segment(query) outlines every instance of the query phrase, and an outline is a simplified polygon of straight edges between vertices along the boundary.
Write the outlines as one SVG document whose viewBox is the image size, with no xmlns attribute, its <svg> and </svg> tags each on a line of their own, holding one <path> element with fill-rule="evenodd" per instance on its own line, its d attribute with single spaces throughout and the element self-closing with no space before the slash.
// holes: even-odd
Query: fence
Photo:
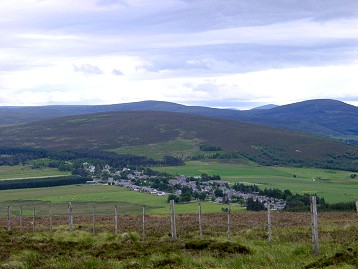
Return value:
<svg viewBox="0 0 358 269">
<path fill-rule="evenodd" d="M 181 238 L 199 238 L 226 237 L 230 240 L 233 236 L 258 237 L 268 240 L 268 245 L 273 245 L 275 229 L 290 227 L 304 227 L 313 231 L 305 236 L 304 240 L 312 240 L 314 255 L 319 254 L 318 233 L 318 215 L 314 196 L 311 201 L 311 213 L 274 212 L 268 207 L 267 212 L 231 212 L 230 205 L 227 212 L 213 213 L 205 213 L 205 208 L 198 204 L 198 214 L 176 214 L 173 200 L 170 204 L 170 211 L 165 215 L 154 215 L 146 213 L 146 207 L 111 203 L 85 203 L 73 202 L 60 204 L 25 202 L 6 205 L 0 204 L 0 227 L 10 231 L 14 230 L 22 232 L 47 232 L 54 233 L 58 231 L 85 231 L 91 233 L 113 232 L 117 234 L 128 232 L 136 232 L 143 240 L 157 238 L 170 237 L 174 240 Z M 346 225 L 347 221 L 341 217 L 335 220 L 337 225 Z M 357 224 L 357 214 L 351 217 L 353 223 Z M 351 213 L 346 213 L 351 216 Z"/>
</svg>

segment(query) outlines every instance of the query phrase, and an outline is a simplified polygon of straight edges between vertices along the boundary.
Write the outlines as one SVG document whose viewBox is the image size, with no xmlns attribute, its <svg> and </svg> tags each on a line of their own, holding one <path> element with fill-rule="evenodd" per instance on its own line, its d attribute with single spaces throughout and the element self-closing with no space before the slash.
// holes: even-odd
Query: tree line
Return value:
<svg viewBox="0 0 358 269">
<path fill-rule="evenodd" d="M 297 193 L 293 194 L 290 190 L 282 190 L 275 188 L 271 189 L 271 188 L 260 189 L 257 185 L 245 185 L 241 183 L 237 183 L 232 187 L 237 191 L 245 193 L 251 193 L 255 192 L 259 195 L 268 197 L 276 199 L 281 199 L 286 201 L 286 210 L 291 211 L 310 211 L 310 196 L 312 195 L 306 193 L 302 195 Z M 331 204 L 326 202 L 324 198 L 317 196 L 317 203 L 319 211 L 356 211 L 355 201 L 347 202 L 343 202 Z M 258 201 L 254 201 L 253 199 L 248 199 L 247 204 L 247 209 L 254 211 L 266 210 L 262 203 Z"/>
<path fill-rule="evenodd" d="M 102 164 L 108 164 L 111 166 L 121 168 L 129 166 L 137 167 L 138 166 L 179 166 L 185 164 L 181 159 L 171 156 L 166 156 L 161 160 L 154 160 L 151 158 L 129 154 L 119 154 L 112 152 L 97 150 L 84 149 L 76 150 L 55 150 L 32 148 L 1 147 L 0 148 L 0 165 L 18 165 L 20 164 L 25 165 L 28 161 L 38 159 L 47 158 L 58 162 L 51 163 L 53 167 L 66 161 L 71 161 L 76 160 Z"/>
<path fill-rule="evenodd" d="M 70 176 L 61 176 L 59 177 L 36 178 L 23 179 L 13 180 L 4 180 L 0 181 L 0 190 L 14 189 L 31 188 L 36 188 L 49 187 L 67 185 L 83 184 L 87 181 L 92 179 L 90 177 Z"/>
</svg>

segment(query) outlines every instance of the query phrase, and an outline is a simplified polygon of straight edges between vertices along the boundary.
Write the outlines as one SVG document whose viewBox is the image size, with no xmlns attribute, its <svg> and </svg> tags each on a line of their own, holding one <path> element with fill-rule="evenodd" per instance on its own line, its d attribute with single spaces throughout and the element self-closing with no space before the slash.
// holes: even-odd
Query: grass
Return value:
<svg viewBox="0 0 358 269">
<path fill-rule="evenodd" d="M 149 145 L 128 146 L 124 146 L 114 150 L 111 150 L 119 154 L 126 154 L 130 153 L 131 154 L 145 156 L 152 159 L 157 160 L 162 160 L 164 156 L 173 156 L 185 158 L 185 157 L 194 155 L 202 152 L 200 151 L 199 146 L 200 140 L 196 139 L 191 140 L 185 139 L 175 139 L 167 142 L 149 144 Z"/>
<path fill-rule="evenodd" d="M 4 209 L 0 214 L 4 215 L 6 206 L 10 204 L 15 206 L 26 205 L 29 214 L 31 214 L 31 209 L 34 204 L 46 215 L 48 212 L 48 206 L 51 202 L 53 209 L 65 213 L 68 202 L 72 202 L 74 209 L 79 212 L 92 212 L 92 203 L 95 203 L 98 212 L 106 213 L 113 213 L 114 205 L 120 205 L 122 209 L 132 213 L 140 213 L 144 204 L 147 207 L 146 212 L 156 214 L 167 214 L 169 211 L 169 205 L 167 202 L 167 196 L 158 196 L 146 193 L 140 193 L 115 186 L 101 185 L 72 185 L 68 186 L 62 186 L 46 188 L 23 189 L 11 190 L 4 190 L 0 191 L 0 203 Z M 176 205 L 176 212 L 181 213 L 194 213 L 198 212 L 198 201 L 186 204 L 180 204 Z M 220 212 L 225 205 L 205 202 L 201 204 L 204 212 Z M 244 209 L 238 206 L 233 206 L 232 211 L 239 211 Z"/>
<path fill-rule="evenodd" d="M 331 170 L 312 168 L 299 168 L 268 166 L 263 166 L 241 160 L 237 161 L 233 160 L 229 161 L 218 161 L 206 160 L 204 161 L 194 161 L 186 162 L 186 166 L 176 167 L 157 167 L 155 170 L 166 172 L 179 175 L 196 176 L 205 173 L 209 175 L 220 175 L 222 180 L 226 180 L 232 183 L 240 182 L 246 184 L 256 184 L 263 188 L 278 188 L 283 190 L 288 189 L 294 193 L 308 193 L 312 194 L 317 193 L 320 197 L 324 197 L 327 202 L 332 203 L 350 201 L 355 200 L 358 196 L 358 179 L 350 179 L 350 175 L 354 172 L 335 170 Z"/>
<path fill-rule="evenodd" d="M 211 268 L 215 269 L 234 268 L 271 268 L 280 269 L 309 268 L 341 268 L 352 269 L 358 267 L 358 230 L 356 214 L 348 214 L 330 213 L 322 214 L 320 221 L 320 252 L 318 256 L 312 255 L 312 246 L 310 240 L 309 216 L 299 213 L 281 213 L 273 214 L 273 242 L 272 247 L 268 246 L 266 233 L 262 223 L 265 219 L 265 213 L 238 213 L 234 223 L 240 222 L 240 226 L 234 228 L 232 237 L 229 241 L 223 232 L 219 237 L 216 233 L 216 228 L 225 229 L 212 219 L 209 229 L 205 229 L 204 238 L 200 240 L 197 231 L 194 235 L 185 231 L 192 230 L 193 222 L 189 221 L 177 223 L 181 228 L 178 241 L 172 241 L 170 236 L 166 235 L 168 227 L 159 226 L 147 227 L 153 231 L 161 231 L 154 237 L 148 237 L 142 242 L 140 234 L 132 230 L 133 226 L 126 226 L 127 230 L 121 232 L 117 235 L 108 230 L 92 235 L 91 231 L 85 231 L 78 228 L 71 234 L 68 230 L 57 228 L 51 235 L 48 231 L 33 233 L 14 230 L 10 232 L 0 228 L 0 268 L 67 268 L 71 269 L 82 268 L 183 268 Z M 194 215 L 184 217 L 195 219 Z M 147 222 L 148 226 L 155 223 Z"/>
<path fill-rule="evenodd" d="M 70 173 L 71 172 L 59 171 L 58 169 L 54 168 L 32 169 L 30 165 L 26 165 L 24 166 L 20 165 L 16 165 L 14 166 L 0 166 L 0 180 L 15 179 L 30 178 L 47 177 L 69 175 Z"/>
<path fill-rule="evenodd" d="M 351 172 L 347 171 L 329 170 L 309 168 L 272 167 L 262 166 L 243 160 L 207 161 L 191 161 L 180 167 L 158 167 L 154 170 L 164 171 L 173 174 L 195 176 L 203 173 L 220 175 L 223 179 L 232 183 L 239 182 L 247 184 L 256 184 L 263 188 L 278 188 L 283 190 L 288 189 L 295 193 L 316 193 L 330 203 L 351 201 L 357 198 L 358 188 L 358 179 L 350 179 Z M 86 185 L 76 186 L 64 186 L 47 188 L 31 189 L 9 190 L 0 191 L 0 203 L 6 203 L 10 201 L 35 201 L 50 202 L 54 204 L 62 204 L 70 202 L 87 203 L 101 203 L 105 211 L 112 210 L 114 203 L 120 203 L 127 206 L 130 204 L 137 208 L 136 211 L 140 211 L 139 206 L 147 205 L 149 212 L 163 214 L 168 211 L 167 196 L 156 196 L 144 193 L 140 193 L 113 186 L 96 186 Z M 65 174 L 54 169 L 32 169 L 28 166 L 0 166 L 0 179 L 9 178 L 22 178 L 52 176 Z M 197 212 L 197 202 L 177 206 L 177 212 Z M 208 212 L 220 212 L 223 206 L 206 202 L 205 207 Z M 232 210 L 240 210 L 238 207 Z"/>
</svg>

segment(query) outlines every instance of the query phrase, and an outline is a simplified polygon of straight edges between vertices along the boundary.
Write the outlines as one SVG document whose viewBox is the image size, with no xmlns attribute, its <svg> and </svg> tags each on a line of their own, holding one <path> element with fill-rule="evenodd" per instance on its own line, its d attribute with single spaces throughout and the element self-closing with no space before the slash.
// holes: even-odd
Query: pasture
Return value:
<svg viewBox="0 0 358 269">
<path fill-rule="evenodd" d="M 158 167 L 153 169 L 175 175 L 197 176 L 205 173 L 209 175 L 220 175 L 222 179 L 233 183 L 256 184 L 262 189 L 267 188 L 277 188 L 283 190 L 288 189 L 293 193 L 305 194 L 303 193 L 316 194 L 325 198 L 326 202 L 331 203 L 343 202 L 348 201 L 352 201 L 358 198 L 358 179 L 351 179 L 350 176 L 355 173 L 348 171 L 333 170 L 313 168 L 302 168 L 271 166 L 262 166 L 254 163 L 241 160 L 227 160 L 223 161 L 206 160 L 202 161 L 187 161 L 185 166 L 175 167 Z"/>
<path fill-rule="evenodd" d="M 81 212 L 92 212 L 92 203 L 95 203 L 99 213 L 113 213 L 115 204 L 121 207 L 127 213 L 132 213 L 136 214 L 140 213 L 143 205 L 147 206 L 147 212 L 154 214 L 167 214 L 169 211 L 169 205 L 167 202 L 167 196 L 160 196 L 132 191 L 118 186 L 98 185 L 70 185 L 45 188 L 36 188 L 9 190 L 4 190 L 0 191 L 0 205 L 2 209 L 0 215 L 6 214 L 6 206 L 9 205 L 17 206 L 24 205 L 29 208 L 29 213 L 32 206 L 35 205 L 42 209 L 43 213 L 48 215 L 48 204 L 51 203 L 54 209 L 66 213 L 68 202 L 74 203 L 74 210 Z M 198 201 L 186 204 L 178 204 L 175 209 L 179 213 L 194 213 L 198 211 Z M 204 212 L 220 212 L 224 205 L 220 204 L 216 204 L 209 202 L 204 202 L 203 205 Z M 233 206 L 232 211 L 240 211 L 244 208 L 237 206 Z"/>
<path fill-rule="evenodd" d="M 71 173 L 67 171 L 59 171 L 58 169 L 54 168 L 49 168 L 47 167 L 39 169 L 33 169 L 32 170 L 31 165 L 17 165 L 13 166 L 0 166 L 0 180 L 16 179 L 29 178 L 36 178 L 51 177 L 68 175 Z"/>
<path fill-rule="evenodd" d="M 176 175 L 196 176 L 205 173 L 209 175 L 220 175 L 222 179 L 232 183 L 257 184 L 261 189 L 268 188 L 278 188 L 282 190 L 288 189 L 293 193 L 305 194 L 303 193 L 316 194 L 325 198 L 326 202 L 332 203 L 352 201 L 358 198 L 358 179 L 349 178 L 354 172 L 346 171 L 311 168 L 302 168 L 271 166 L 262 166 L 252 162 L 244 160 L 201 160 L 199 161 L 189 161 L 183 166 L 159 167 L 152 168 L 155 170 Z M 107 202 L 111 201 L 118 202 L 128 202 L 142 205 L 143 203 L 154 208 L 151 210 L 160 210 L 162 209 L 153 209 L 162 206 L 166 203 L 166 197 L 157 197 L 150 195 L 132 192 L 118 188 L 112 188 L 108 186 L 84 186 L 80 188 L 76 188 L 76 186 L 67 186 L 61 188 L 57 188 L 54 194 L 51 188 L 35 191 L 30 189 L 26 190 L 16 190 L 13 195 L 13 200 L 24 199 L 58 202 L 80 201 L 89 202 Z M 63 172 L 51 168 L 33 169 L 29 166 L 0 166 L 0 180 L 7 179 L 45 177 L 66 175 L 70 172 Z M 8 196 L 2 191 L 0 197 L 0 202 L 6 200 Z M 182 205 L 183 210 L 187 209 L 192 212 L 189 205 Z M 216 205 L 211 206 L 216 209 Z"/>
</svg>

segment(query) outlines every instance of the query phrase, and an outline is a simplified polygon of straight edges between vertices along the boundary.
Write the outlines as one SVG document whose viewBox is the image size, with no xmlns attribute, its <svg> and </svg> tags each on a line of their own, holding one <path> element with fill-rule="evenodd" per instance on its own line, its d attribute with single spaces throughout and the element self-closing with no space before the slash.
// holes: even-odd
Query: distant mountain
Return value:
<svg viewBox="0 0 358 269">
<path fill-rule="evenodd" d="M 137 102 L 108 105 L 72 105 L 64 106 L 60 105 L 46 106 L 38 106 L 0 107 L 0 126 L 5 126 L 14 125 L 32 122 L 40 120 L 65 116 L 72 115 L 80 115 L 100 112 L 121 111 L 163 111 L 187 113 L 212 116 L 224 118 L 229 117 L 235 117 L 237 110 L 221 109 L 197 106 L 187 106 L 169 102 L 159 101 L 143 101 L 141 102 Z"/>
<path fill-rule="evenodd" d="M 340 101 L 325 99 L 316 99 L 282 106 L 274 107 L 270 109 L 256 109 L 243 111 L 227 109 L 220 109 L 197 106 L 187 106 L 174 103 L 157 101 L 148 101 L 110 105 L 82 106 L 54 106 L 32 107 L 0 107 L 0 126 L 12 125 L 31 122 L 42 119 L 52 118 L 69 115 L 80 115 L 99 112 L 120 111 L 161 111 L 187 113 L 207 116 L 266 125 L 271 127 L 287 129 L 308 133 L 345 139 L 358 142 L 358 107 L 352 106 Z"/>
<path fill-rule="evenodd" d="M 295 130 L 310 133 L 327 136 L 339 136 L 343 135 L 350 136 L 358 135 L 358 107 L 350 105 L 340 101 L 324 99 L 319 99 L 317 100 L 311 100 L 277 107 L 269 110 L 247 111 L 243 111 L 236 119 L 243 121 L 254 122 L 260 124 L 264 124 L 269 126 Z"/>
<path fill-rule="evenodd" d="M 273 109 L 272 108 L 278 107 L 278 105 L 272 104 L 268 104 L 266 105 L 265 105 L 253 108 L 252 110 L 269 109 Z"/>
<path fill-rule="evenodd" d="M 343 159 L 350 169 L 355 159 L 358 159 L 358 147 L 349 145 L 324 138 L 317 137 L 300 133 L 296 133 L 254 124 L 183 113 L 156 111 L 117 111 L 64 117 L 39 121 L 28 124 L 0 128 L 0 146 L 37 147 L 59 149 L 73 149 L 77 148 L 92 149 L 115 149 L 127 146 L 150 146 L 154 144 L 164 144 L 170 141 L 184 140 L 189 141 L 199 150 L 199 144 L 208 144 L 220 148 L 225 152 L 235 152 L 264 164 L 305 164 L 310 163 L 322 165 L 326 163 L 328 168 L 338 164 L 340 168 L 344 167 L 340 163 Z M 220 154 L 215 157 L 220 158 Z"/>
</svg>

